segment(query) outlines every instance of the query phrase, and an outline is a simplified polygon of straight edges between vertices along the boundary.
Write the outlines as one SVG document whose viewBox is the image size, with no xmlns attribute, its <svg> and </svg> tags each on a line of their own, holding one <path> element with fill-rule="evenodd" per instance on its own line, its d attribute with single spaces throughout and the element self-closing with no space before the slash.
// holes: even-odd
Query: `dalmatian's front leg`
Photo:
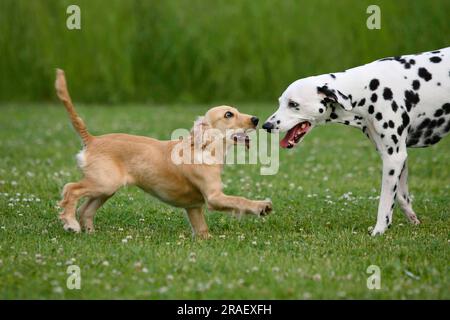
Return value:
<svg viewBox="0 0 450 320">
<path fill-rule="evenodd" d="M 406 147 L 398 152 L 393 153 L 384 150 L 381 152 L 382 156 L 383 164 L 382 182 L 381 193 L 378 210 L 377 222 L 372 232 L 372 236 L 383 234 L 392 222 L 392 215 L 397 193 L 400 176 L 404 165 L 407 158 Z"/>
</svg>

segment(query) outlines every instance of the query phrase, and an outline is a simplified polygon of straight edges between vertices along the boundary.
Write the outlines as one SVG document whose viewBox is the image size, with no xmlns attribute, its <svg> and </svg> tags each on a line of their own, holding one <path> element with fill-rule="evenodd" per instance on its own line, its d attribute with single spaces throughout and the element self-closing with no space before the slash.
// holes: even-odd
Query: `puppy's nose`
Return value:
<svg viewBox="0 0 450 320">
<path fill-rule="evenodd" d="M 274 124 L 270 122 L 267 122 L 263 124 L 262 128 L 268 131 L 269 132 L 274 128 Z"/>
<path fill-rule="evenodd" d="M 258 125 L 259 119 L 258 118 L 253 116 L 251 119 L 252 125 L 253 123 L 256 127 Z"/>
</svg>

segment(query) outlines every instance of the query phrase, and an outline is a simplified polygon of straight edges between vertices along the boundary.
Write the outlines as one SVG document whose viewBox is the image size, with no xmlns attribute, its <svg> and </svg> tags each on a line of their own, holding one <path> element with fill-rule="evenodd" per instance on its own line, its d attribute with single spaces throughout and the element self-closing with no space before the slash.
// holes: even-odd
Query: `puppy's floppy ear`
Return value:
<svg viewBox="0 0 450 320">
<path fill-rule="evenodd" d="M 211 127 L 210 125 L 205 118 L 206 117 L 200 116 L 202 117 L 198 117 L 194 124 L 193 128 L 191 130 L 191 134 L 192 138 L 191 145 L 193 145 L 199 147 L 203 150 L 210 142 L 210 140 L 207 135 L 206 130 L 210 129 Z"/>
<path fill-rule="evenodd" d="M 346 110 L 352 110 L 353 108 L 351 96 L 348 96 L 344 94 L 340 91 L 329 87 L 328 85 L 323 85 L 325 86 L 318 86 L 317 89 L 319 95 L 323 95 L 324 97 L 325 102 L 331 102 L 336 103 L 340 105 Z"/>
</svg>

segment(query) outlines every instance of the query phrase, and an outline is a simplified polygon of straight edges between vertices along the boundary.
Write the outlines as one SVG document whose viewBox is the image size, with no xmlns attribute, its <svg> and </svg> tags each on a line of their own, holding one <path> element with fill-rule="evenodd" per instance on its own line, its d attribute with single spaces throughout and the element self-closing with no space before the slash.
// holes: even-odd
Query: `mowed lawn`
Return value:
<svg viewBox="0 0 450 320">
<path fill-rule="evenodd" d="M 193 240 L 188 222 L 183 211 L 164 204 L 133 187 L 122 189 L 99 211 L 96 220 L 96 233 L 92 235 L 66 233 L 58 219 L 56 206 L 63 184 L 81 178 L 74 157 L 80 148 L 80 142 L 72 129 L 63 106 L 56 105 L 3 105 L 0 111 L 0 299 L 65 299 L 135 298 L 140 299 L 277 299 L 331 299 L 450 298 L 449 279 L 450 137 L 430 148 L 409 150 L 410 188 L 414 198 L 414 207 L 422 223 L 419 227 L 409 225 L 399 209 L 395 208 L 393 225 L 384 236 L 373 238 L 368 235 L 368 227 L 375 225 L 380 184 L 381 162 L 373 146 L 359 130 L 339 125 L 330 125 L 314 129 L 299 148 L 292 150 L 280 150 L 280 166 L 278 174 L 271 176 L 259 175 L 259 165 L 230 165 L 225 168 L 223 178 L 226 193 L 258 199 L 272 198 L 275 210 L 266 218 L 246 217 L 238 219 L 225 213 L 209 212 L 207 219 L 213 239 L 206 241 Z M 190 128 L 196 116 L 204 113 L 209 106 L 161 105 L 92 106 L 77 106 L 92 133 L 124 132 L 168 139 L 174 128 Z M 241 111 L 254 114 L 265 120 L 276 108 L 274 104 L 247 104 L 239 106 Z M 67 267 L 73 264 L 81 269 L 81 290 L 70 290 L 66 287 Z M 381 271 L 381 290 L 369 290 L 366 285 L 369 265 L 378 265 Z"/>
</svg>

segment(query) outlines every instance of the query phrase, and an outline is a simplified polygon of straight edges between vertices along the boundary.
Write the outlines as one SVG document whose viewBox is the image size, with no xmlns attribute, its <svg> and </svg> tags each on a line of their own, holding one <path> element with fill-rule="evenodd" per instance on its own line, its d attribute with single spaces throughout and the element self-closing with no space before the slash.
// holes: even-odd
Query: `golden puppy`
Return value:
<svg viewBox="0 0 450 320">
<path fill-rule="evenodd" d="M 96 211 L 121 187 L 127 185 L 135 185 L 161 200 L 176 207 L 185 208 L 194 233 L 201 238 L 209 238 L 209 234 L 204 215 L 204 203 L 214 210 L 264 215 L 272 211 L 272 203 L 268 201 L 254 201 L 245 198 L 225 195 L 222 190 L 221 173 L 226 149 L 218 148 L 231 140 L 238 141 L 246 137 L 245 132 L 257 127 L 258 119 L 249 115 L 240 113 L 237 109 L 227 106 L 216 107 L 211 109 L 195 123 L 190 137 L 178 140 L 161 141 L 147 137 L 124 134 L 110 134 L 94 136 L 89 133 L 81 118 L 77 115 L 68 92 L 64 72 L 58 69 L 55 86 L 59 99 L 64 103 L 73 125 L 83 142 L 84 148 L 77 156 L 78 164 L 85 176 L 79 181 L 65 184 L 62 194 L 63 198 L 59 204 L 63 210 L 59 215 L 64 224 L 64 229 L 78 232 L 82 229 L 76 218 L 76 208 L 78 200 L 85 197 L 86 201 L 79 209 L 81 224 L 89 233 L 94 230 L 93 222 Z M 192 161 L 177 163 L 173 162 L 173 155 L 178 153 L 175 149 L 182 144 L 181 155 L 188 150 L 194 158 L 208 147 L 214 149 L 210 154 L 216 163 L 208 164 Z M 230 129 L 237 130 L 238 134 L 228 135 Z M 212 134 L 206 134 L 209 129 L 214 129 Z"/>
</svg>

